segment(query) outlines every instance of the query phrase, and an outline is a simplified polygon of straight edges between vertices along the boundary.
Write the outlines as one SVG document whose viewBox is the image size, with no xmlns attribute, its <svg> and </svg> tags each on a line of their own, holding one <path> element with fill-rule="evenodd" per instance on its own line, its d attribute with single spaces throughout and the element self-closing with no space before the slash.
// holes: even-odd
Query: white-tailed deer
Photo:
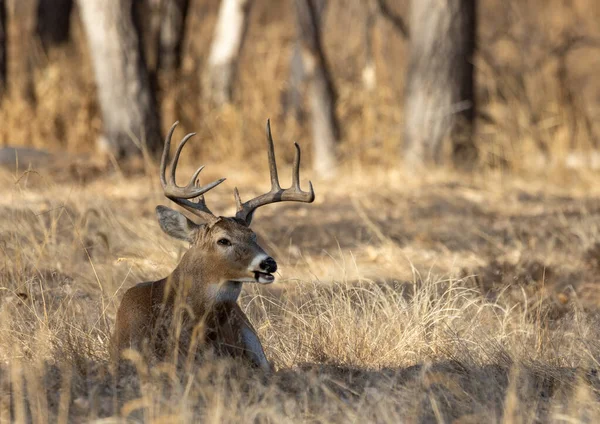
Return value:
<svg viewBox="0 0 600 424">
<path fill-rule="evenodd" d="M 160 168 L 160 177 L 165 196 L 192 213 L 203 222 L 196 224 L 179 212 L 160 205 L 156 210 L 161 229 L 169 235 L 190 242 L 190 247 L 170 276 L 158 281 L 141 283 L 131 288 L 125 293 L 118 311 L 113 338 L 113 354 L 119 355 L 124 349 L 133 348 L 150 354 L 157 360 L 193 358 L 208 347 L 217 354 L 244 358 L 264 370 L 271 370 L 256 332 L 237 302 L 243 283 L 271 284 L 278 264 L 258 244 L 254 232 L 249 228 L 255 210 L 264 205 L 284 201 L 312 202 L 314 198 L 312 183 L 308 192 L 301 191 L 299 177 L 300 147 L 296 144 L 292 187 L 283 190 L 279 184 L 270 125 L 267 120 L 267 138 L 271 188 L 269 192 L 242 203 L 237 188 L 233 191 L 238 209 L 235 217 L 217 217 L 206 206 L 204 194 L 223 182 L 223 178 L 202 186 L 198 185 L 197 178 L 203 167 L 198 168 L 185 188 L 175 184 L 175 172 L 182 148 L 194 134 L 189 134 L 183 138 L 176 151 L 168 175 L 167 170 L 171 138 L 177 123 L 172 126 L 166 138 Z"/>
</svg>

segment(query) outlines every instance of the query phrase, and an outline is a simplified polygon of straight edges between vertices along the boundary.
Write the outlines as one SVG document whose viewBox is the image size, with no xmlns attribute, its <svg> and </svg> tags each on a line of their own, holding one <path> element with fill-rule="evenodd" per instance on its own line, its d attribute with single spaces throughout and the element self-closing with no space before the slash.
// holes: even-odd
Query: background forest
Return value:
<svg viewBox="0 0 600 424">
<path fill-rule="evenodd" d="M 220 0 L 0 0 L 0 422 L 400 422 L 593 422 L 600 414 L 600 188 L 597 183 L 600 163 L 600 4 L 597 0 Z M 268 187 L 265 141 L 266 118 L 271 121 L 283 181 L 289 180 L 294 140 L 303 147 L 302 185 L 313 180 L 316 203 L 265 208 L 252 226 L 281 268 L 271 286 L 245 285 L 240 304 L 250 318 L 277 373 L 266 380 L 227 360 L 205 364 L 192 374 L 180 376 L 171 364 L 152 368 L 138 361 L 136 375 L 126 382 L 116 382 L 109 365 L 108 345 L 121 296 L 136 283 L 164 277 L 175 267 L 187 247 L 161 233 L 153 208 L 168 203 L 159 187 L 157 162 L 166 130 L 178 119 L 176 138 L 195 131 L 182 156 L 181 179 L 203 163 L 202 180 L 229 179 L 210 195 L 211 208 L 225 215 L 234 211 L 233 186 L 250 196 Z"/>
</svg>

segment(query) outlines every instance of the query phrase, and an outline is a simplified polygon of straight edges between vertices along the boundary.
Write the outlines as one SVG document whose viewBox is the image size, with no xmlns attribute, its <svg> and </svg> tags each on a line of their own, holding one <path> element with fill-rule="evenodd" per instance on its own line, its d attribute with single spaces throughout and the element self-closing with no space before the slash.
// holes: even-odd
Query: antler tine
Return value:
<svg viewBox="0 0 600 424">
<path fill-rule="evenodd" d="M 195 203 L 197 206 L 196 208 L 205 212 L 209 214 L 214 215 L 211 210 L 210 210 L 206 204 L 204 195 L 200 195 L 198 198 L 197 202 Z M 200 181 L 196 180 L 195 185 L 199 187 L 199 182 Z"/>
<path fill-rule="evenodd" d="M 271 190 L 242 204 L 237 187 L 234 191 L 237 207 L 236 218 L 243 220 L 249 227 L 255 210 L 260 207 L 269 204 L 284 201 L 293 201 L 310 203 L 314 201 L 315 196 L 312 184 L 313 183 L 309 182 L 309 192 L 304 192 L 300 187 L 300 178 L 299 174 L 301 151 L 298 144 L 294 143 L 296 149 L 292 177 L 292 186 L 287 189 L 281 189 L 278 178 L 274 150 L 274 145 L 271 133 L 270 122 L 268 119 L 266 130 L 267 134 L 269 167 L 271 180 Z"/>
<path fill-rule="evenodd" d="M 243 203 L 242 203 L 238 188 L 236 186 L 234 189 L 234 196 L 236 204 L 236 211 L 238 212 L 242 210 L 243 208 Z"/>
<path fill-rule="evenodd" d="M 276 191 L 281 189 L 280 184 L 278 178 L 278 174 L 275 155 L 274 150 L 274 144 L 271 131 L 270 122 L 268 118 L 266 127 L 267 139 L 268 156 L 270 176 L 271 182 L 271 191 Z"/>
<path fill-rule="evenodd" d="M 171 127 L 165 139 L 163 151 L 161 158 L 160 169 L 159 177 L 163 187 L 167 186 L 166 175 L 166 168 L 168 160 L 170 148 L 171 140 L 173 134 L 175 129 L 179 123 L 177 120 Z"/>
<path fill-rule="evenodd" d="M 197 134 L 195 133 L 189 133 L 181 140 L 176 150 L 175 154 L 171 163 L 170 182 L 175 185 L 175 180 L 176 170 L 182 149 L 190 138 Z M 191 181 L 191 183 L 194 183 L 196 179 L 194 177 Z"/>
<path fill-rule="evenodd" d="M 299 172 L 301 156 L 301 150 L 299 145 L 297 142 L 293 142 L 296 149 L 294 160 L 294 165 L 292 177 L 292 187 L 299 193 L 301 193 L 307 197 L 306 203 L 313 203 L 315 196 L 313 186 L 311 181 L 309 179 L 309 191 L 304 193 L 301 189 L 299 179 Z"/>
<path fill-rule="evenodd" d="M 204 166 L 200 166 L 194 173 L 189 183 L 183 187 L 177 186 L 175 178 L 178 161 L 182 150 L 189 139 L 195 135 L 195 133 L 188 134 L 182 139 L 177 148 L 173 159 L 170 166 L 169 177 L 167 181 L 167 163 L 169 159 L 169 155 L 171 139 L 178 122 L 175 122 L 169 131 L 166 138 L 160 166 L 160 179 L 165 196 L 194 214 L 212 222 L 217 219 L 208 208 L 204 200 L 203 194 L 207 192 L 223 182 L 225 178 L 218 179 L 204 186 L 199 186 L 198 177 Z M 199 197 L 198 202 L 187 200 Z"/>
<path fill-rule="evenodd" d="M 292 187 L 297 190 L 301 191 L 300 187 L 299 176 L 299 169 L 301 156 L 301 152 L 300 147 L 297 142 L 294 142 L 295 150 L 294 163 L 292 175 Z"/>
<path fill-rule="evenodd" d="M 199 181 L 198 177 L 200 173 L 204 168 L 206 166 L 202 165 L 195 171 L 190 180 L 190 184 L 193 183 L 197 187 L 199 187 Z"/>
</svg>

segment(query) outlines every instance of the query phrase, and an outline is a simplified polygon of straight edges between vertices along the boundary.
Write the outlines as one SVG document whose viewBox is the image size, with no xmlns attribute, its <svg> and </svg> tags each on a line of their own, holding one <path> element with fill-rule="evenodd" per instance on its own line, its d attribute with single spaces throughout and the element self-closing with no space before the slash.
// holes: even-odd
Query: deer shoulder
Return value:
<svg viewBox="0 0 600 424">
<path fill-rule="evenodd" d="M 212 213 L 206 203 L 203 195 L 223 182 L 223 178 L 201 186 L 196 182 L 203 166 L 194 173 L 186 187 L 175 184 L 175 172 L 182 148 L 193 134 L 188 134 L 178 146 L 168 172 L 170 143 L 176 124 L 170 130 L 166 138 L 160 169 L 160 179 L 165 196 L 195 216 L 199 222 L 194 222 L 178 211 L 162 206 L 156 208 L 158 221 L 163 231 L 172 237 L 186 241 L 190 246 L 171 275 L 160 281 L 140 284 L 128 290 L 124 296 L 118 311 L 113 338 L 117 357 L 127 347 L 139 349 L 148 346 L 156 360 L 166 360 L 169 352 L 176 350 L 184 355 L 197 355 L 196 349 L 210 348 L 218 355 L 240 358 L 252 365 L 268 371 L 270 366 L 257 333 L 237 303 L 243 284 L 271 284 L 278 264 L 258 243 L 256 235 L 250 228 L 254 212 L 262 206 L 283 201 L 311 202 L 315 199 L 312 184 L 307 192 L 301 190 L 299 179 L 300 149 L 297 143 L 291 188 L 285 189 L 280 188 L 270 126 L 267 122 L 267 141 L 271 191 L 242 203 L 238 190 L 233 190 L 238 211 L 231 217 L 218 216 Z M 178 327 L 177 338 L 164 332 Z"/>
<path fill-rule="evenodd" d="M 121 304 L 118 310 L 116 320 L 117 323 L 113 337 L 113 355 L 117 355 L 125 349 L 131 348 L 142 351 L 144 339 L 150 340 L 151 332 L 156 320 L 157 315 L 157 309 L 163 304 L 162 299 L 164 295 L 164 280 L 159 280 L 161 281 L 141 283 L 127 290 L 121 301 Z"/>
</svg>

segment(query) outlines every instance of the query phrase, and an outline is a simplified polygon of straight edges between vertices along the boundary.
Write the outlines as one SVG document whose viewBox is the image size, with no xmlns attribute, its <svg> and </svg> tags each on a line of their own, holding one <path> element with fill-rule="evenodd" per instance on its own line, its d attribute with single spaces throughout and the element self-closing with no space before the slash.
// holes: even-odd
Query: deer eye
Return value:
<svg viewBox="0 0 600 424">
<path fill-rule="evenodd" d="M 231 241 L 225 238 L 222 238 L 217 241 L 217 242 L 219 245 L 226 246 L 231 246 Z"/>
</svg>

